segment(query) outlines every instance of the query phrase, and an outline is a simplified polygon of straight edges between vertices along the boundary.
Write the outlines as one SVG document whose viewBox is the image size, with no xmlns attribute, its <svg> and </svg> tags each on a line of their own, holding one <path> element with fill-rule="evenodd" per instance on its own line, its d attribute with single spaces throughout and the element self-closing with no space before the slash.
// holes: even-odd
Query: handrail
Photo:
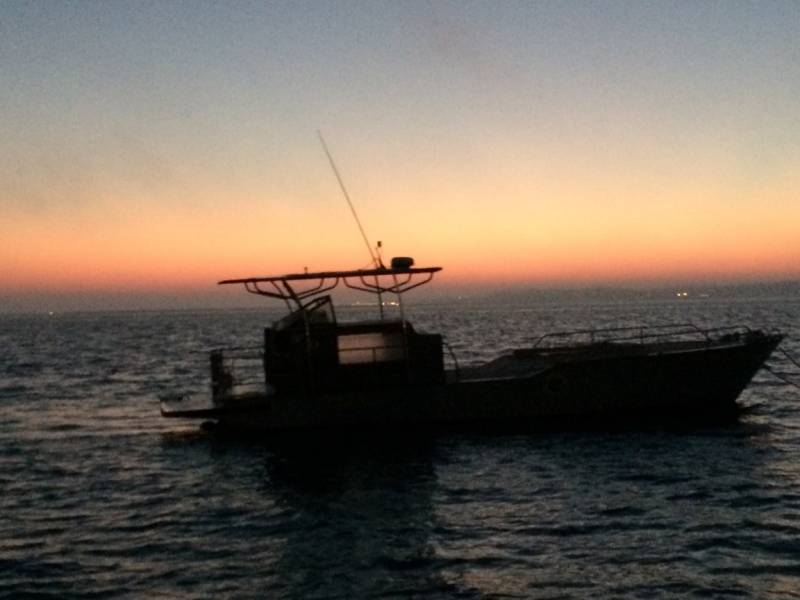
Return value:
<svg viewBox="0 0 800 600">
<path fill-rule="evenodd" d="M 235 385 L 249 384 L 260 382 L 263 365 L 263 347 L 234 347 L 232 348 L 217 348 L 211 351 L 212 373 L 212 389 L 216 389 L 221 393 Z"/>
<path fill-rule="evenodd" d="M 228 346 L 215 348 L 211 349 L 211 352 L 219 352 L 227 354 L 234 353 L 254 352 L 263 353 L 263 344 L 258 346 L 240 346 L 230 347 Z M 197 351 L 200 352 L 207 353 L 204 351 Z"/>
<path fill-rule="evenodd" d="M 458 360 L 456 355 L 452 347 L 449 342 L 442 338 L 442 345 L 447 349 L 449 354 L 453 361 L 456 375 L 457 379 L 460 379 L 460 368 Z"/>
<path fill-rule="evenodd" d="M 641 344 L 646 340 L 693 335 L 701 336 L 707 342 L 712 340 L 712 334 L 718 334 L 737 331 L 750 333 L 751 329 L 747 325 L 726 326 L 710 328 L 700 328 L 696 324 L 688 322 L 656 325 L 641 325 L 617 327 L 573 330 L 547 333 L 537 338 L 532 347 L 538 347 L 546 340 L 573 338 L 577 336 L 587 336 L 591 344 L 599 342 L 612 342 L 633 341 L 638 340 Z"/>
</svg>

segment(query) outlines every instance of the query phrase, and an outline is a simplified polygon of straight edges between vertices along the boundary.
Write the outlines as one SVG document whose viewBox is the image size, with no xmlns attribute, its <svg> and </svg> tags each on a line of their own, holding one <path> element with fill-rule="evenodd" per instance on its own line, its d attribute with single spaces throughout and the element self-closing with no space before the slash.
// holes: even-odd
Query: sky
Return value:
<svg viewBox="0 0 800 600">
<path fill-rule="evenodd" d="M 228 305 L 243 292 L 214 286 L 222 278 L 366 267 L 370 259 L 316 135 L 322 130 L 372 244 L 381 239 L 385 256 L 414 256 L 419 266 L 444 266 L 438 285 L 446 289 L 491 289 L 517 286 L 646 285 L 800 279 L 800 2 L 785 2 L 97 2 L 5 2 L 0 3 L 0 310 L 79 307 Z"/>
</svg>

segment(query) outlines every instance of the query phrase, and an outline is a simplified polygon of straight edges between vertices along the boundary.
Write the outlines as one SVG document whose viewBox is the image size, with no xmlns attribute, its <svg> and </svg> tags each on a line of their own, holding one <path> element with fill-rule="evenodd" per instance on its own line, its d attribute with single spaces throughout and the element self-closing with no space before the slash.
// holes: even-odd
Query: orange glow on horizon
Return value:
<svg viewBox="0 0 800 600">
<path fill-rule="evenodd" d="M 800 277 L 800 246 L 792 219 L 760 217 L 761 222 L 721 222 L 715 228 L 711 214 L 690 223 L 677 217 L 628 225 L 621 216 L 610 217 L 607 223 L 581 222 L 530 217 L 505 222 L 500 216 L 483 215 L 484 219 L 465 213 L 446 220 L 436 215 L 430 228 L 417 228 L 413 218 L 400 223 L 387 220 L 384 224 L 386 255 L 412 255 L 419 265 L 444 266 L 437 285 L 562 285 L 596 283 L 643 283 L 676 280 L 726 280 Z M 292 218 L 255 214 L 252 220 L 220 214 L 212 220 L 167 213 L 154 215 L 145 221 L 110 223 L 107 227 L 82 231 L 79 223 L 60 229 L 29 221 L 4 232 L 4 273 L 2 288 L 7 291 L 111 291 L 120 289 L 147 290 L 208 288 L 220 279 L 314 270 L 366 267 L 368 259 L 360 239 L 342 214 L 335 217 L 345 225 L 330 228 L 326 219 L 306 220 L 302 227 L 291 227 Z M 262 228 L 255 222 L 273 222 L 273 228 Z"/>
<path fill-rule="evenodd" d="M 424 170 L 412 191 L 388 170 L 357 181 L 355 197 L 380 198 L 380 202 L 357 202 L 366 228 L 384 242 L 384 256 L 412 255 L 419 265 L 444 266 L 437 286 L 573 285 L 612 283 L 654 283 L 678 280 L 800 279 L 800 203 L 795 202 L 800 183 L 790 176 L 776 181 L 770 189 L 759 190 L 761 202 L 755 204 L 736 187 L 728 189 L 703 178 L 659 186 L 618 173 L 593 173 L 585 184 L 567 178 L 558 167 L 551 176 L 532 181 L 521 166 L 516 170 L 506 165 L 501 178 L 478 179 L 461 172 L 462 182 L 450 174 Z M 91 211 L 55 210 L 45 216 L 18 212 L 0 223 L 0 255 L 4 269 L 0 292 L 209 290 L 219 279 L 295 272 L 366 267 L 369 261 L 357 230 L 328 173 L 321 171 L 310 182 L 276 190 L 254 186 L 228 189 L 203 183 L 202 191 L 192 188 L 190 204 L 180 202 L 180 190 L 166 189 L 145 201 L 128 189 Z M 759 210 L 762 201 L 774 210 Z"/>
</svg>

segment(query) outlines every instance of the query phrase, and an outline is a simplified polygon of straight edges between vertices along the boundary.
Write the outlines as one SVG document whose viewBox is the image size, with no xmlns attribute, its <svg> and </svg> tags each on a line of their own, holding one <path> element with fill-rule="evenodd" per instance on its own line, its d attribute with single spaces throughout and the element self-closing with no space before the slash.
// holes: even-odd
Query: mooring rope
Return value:
<svg viewBox="0 0 800 600">
<path fill-rule="evenodd" d="M 763 367 L 766 370 L 778 379 L 789 385 L 800 389 L 800 384 L 790 380 L 777 372 L 767 364 L 764 364 Z"/>
<path fill-rule="evenodd" d="M 794 358 L 784 349 L 780 347 L 776 348 L 781 352 L 782 352 L 785 357 L 796 366 L 800 369 L 800 362 L 798 361 Z"/>
<path fill-rule="evenodd" d="M 800 384 L 797 383 L 780 374 L 767 364 L 766 363 L 762 366 L 769 372 L 778 379 L 789 385 L 800 389 Z M 800 362 L 788 353 L 784 348 L 778 347 L 777 349 L 793 364 L 799 368 L 800 368 Z"/>
</svg>

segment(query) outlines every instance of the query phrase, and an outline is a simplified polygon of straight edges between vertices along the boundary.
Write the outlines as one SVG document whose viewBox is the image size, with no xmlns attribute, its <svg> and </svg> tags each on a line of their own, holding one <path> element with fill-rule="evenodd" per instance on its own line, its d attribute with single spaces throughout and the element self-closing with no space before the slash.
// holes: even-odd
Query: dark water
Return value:
<svg viewBox="0 0 800 600">
<path fill-rule="evenodd" d="M 227 312 L 81 314 L 0 317 L 0 596 L 15 597 L 446 597 L 800 597 L 800 391 L 762 371 L 740 401 L 752 408 L 737 426 L 674 432 L 543 434 L 505 437 L 455 436 L 425 438 L 410 432 L 405 440 L 341 439 L 278 447 L 256 442 L 220 440 L 159 416 L 156 395 L 176 389 L 201 389 L 207 385 L 204 348 L 227 344 L 259 344 L 261 327 L 273 313 Z M 479 360 L 553 329 L 691 320 L 701 324 L 743 323 L 782 329 L 791 337 L 782 347 L 800 357 L 800 302 L 763 300 L 756 302 L 682 302 L 643 305 L 417 308 L 415 322 L 445 332 L 464 361 Z M 800 371 L 779 353 L 770 361 L 774 370 L 800 382 Z"/>
</svg>

